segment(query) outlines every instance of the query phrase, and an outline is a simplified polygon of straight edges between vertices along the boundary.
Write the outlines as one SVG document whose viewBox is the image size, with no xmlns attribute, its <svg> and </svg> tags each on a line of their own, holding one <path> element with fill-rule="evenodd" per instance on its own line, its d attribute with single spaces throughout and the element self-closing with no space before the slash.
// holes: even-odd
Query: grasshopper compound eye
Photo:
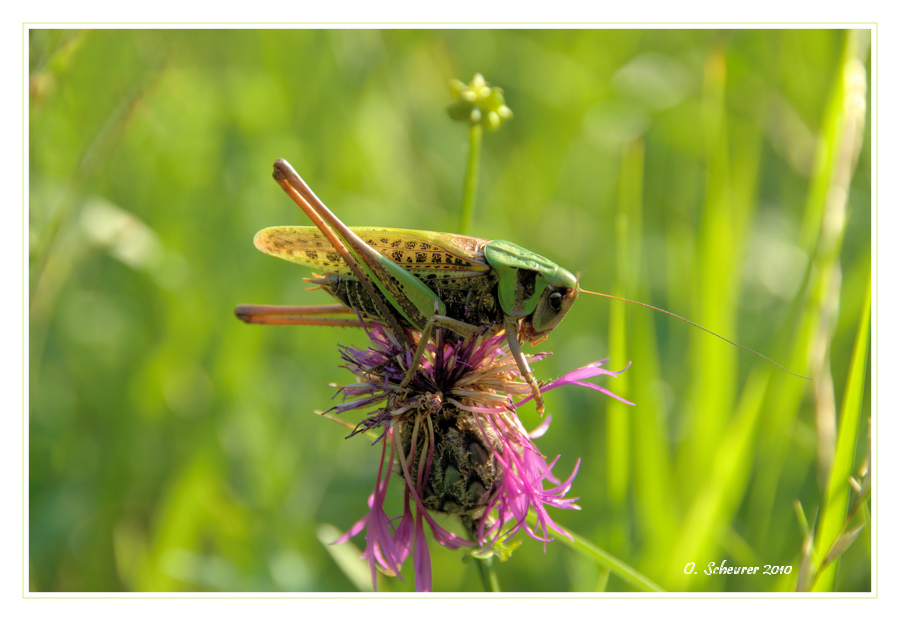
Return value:
<svg viewBox="0 0 900 621">
<path fill-rule="evenodd" d="M 574 303 L 578 293 L 578 289 L 565 286 L 547 286 L 541 297 L 533 313 L 525 321 L 526 330 L 523 336 L 526 340 L 533 343 L 537 339 L 545 336 L 559 324 L 571 308 Z"/>
<path fill-rule="evenodd" d="M 563 298 L 563 294 L 557 291 L 550 294 L 549 299 L 549 305 L 553 310 L 558 311 L 561 309 Z"/>
</svg>

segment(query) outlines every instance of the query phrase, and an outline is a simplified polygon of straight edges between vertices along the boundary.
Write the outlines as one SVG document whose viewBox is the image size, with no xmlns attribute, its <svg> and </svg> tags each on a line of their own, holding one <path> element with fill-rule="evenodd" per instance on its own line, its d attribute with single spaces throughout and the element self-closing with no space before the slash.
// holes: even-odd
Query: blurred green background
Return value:
<svg viewBox="0 0 900 621">
<path fill-rule="evenodd" d="M 555 355 L 534 367 L 538 379 L 549 379 L 605 356 L 626 374 L 602 383 L 637 405 L 621 407 L 596 392 L 569 386 L 546 395 L 554 423 L 538 444 L 564 477 L 583 459 L 573 490 L 582 511 L 556 511 L 552 517 L 669 590 L 708 591 L 793 591 L 803 564 L 804 534 L 794 501 L 819 537 L 834 539 L 848 513 L 847 480 L 868 458 L 870 398 L 865 350 L 853 346 L 868 343 L 871 224 L 868 33 L 834 30 L 34 30 L 30 31 L 29 181 L 30 307 L 29 340 L 29 584 L 32 591 L 354 591 L 369 582 L 354 549 L 324 545 L 364 515 L 380 452 L 361 436 L 345 441 L 346 429 L 314 414 L 333 405 L 331 382 L 351 382 L 338 357 L 337 344 L 363 344 L 365 337 L 349 329 L 246 326 L 231 314 L 236 303 L 329 304 L 324 292 L 304 292 L 305 269 L 256 252 L 251 236 L 263 226 L 308 223 L 270 177 L 273 160 L 285 157 L 346 224 L 457 231 L 466 151 L 466 127 L 447 118 L 451 77 L 468 82 L 477 71 L 502 89 L 516 117 L 497 132 L 485 134 L 473 235 L 512 240 L 580 274 L 584 288 L 619 294 L 666 308 L 773 358 L 812 380 L 799 379 L 684 323 L 639 307 L 585 296 L 540 349 Z M 628 591 L 631 587 L 558 539 L 546 547 L 529 539 L 497 571 L 505 591 Z M 871 587 L 871 540 L 867 526 L 816 589 L 867 592 Z M 481 590 L 476 569 L 461 554 L 432 547 L 435 591 Z M 701 570 L 724 559 L 732 566 L 791 565 L 791 575 L 706 576 Z M 381 590 L 410 590 L 412 560 L 405 581 L 381 581 Z M 526 426 L 538 425 L 533 409 L 522 409 Z"/>
</svg>

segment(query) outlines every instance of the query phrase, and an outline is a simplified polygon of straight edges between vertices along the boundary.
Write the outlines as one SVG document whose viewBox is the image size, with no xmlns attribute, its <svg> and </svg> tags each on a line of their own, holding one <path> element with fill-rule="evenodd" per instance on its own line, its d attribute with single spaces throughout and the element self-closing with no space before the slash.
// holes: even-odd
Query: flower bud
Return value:
<svg viewBox="0 0 900 621">
<path fill-rule="evenodd" d="M 505 103 L 502 89 L 498 87 L 492 87 L 487 84 L 481 74 L 476 74 L 470 83 L 466 84 L 456 79 L 450 80 L 450 88 L 454 101 L 448 108 L 448 114 L 453 120 L 466 121 L 473 125 L 479 124 L 492 131 L 498 130 L 502 123 L 512 118 L 512 111 Z"/>
</svg>

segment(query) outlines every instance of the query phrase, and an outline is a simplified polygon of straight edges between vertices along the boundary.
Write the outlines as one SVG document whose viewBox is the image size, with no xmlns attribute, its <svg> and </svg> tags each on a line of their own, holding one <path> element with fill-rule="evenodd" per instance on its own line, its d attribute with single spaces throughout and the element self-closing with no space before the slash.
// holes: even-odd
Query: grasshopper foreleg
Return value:
<svg viewBox="0 0 900 621">
<path fill-rule="evenodd" d="M 538 415 L 542 418 L 544 411 L 544 402 L 537 382 L 531 370 L 520 344 L 518 340 L 518 325 L 515 317 L 507 316 L 504 321 L 504 327 L 507 337 L 507 341 L 511 352 L 524 378 L 530 386 L 534 397 Z"/>
</svg>

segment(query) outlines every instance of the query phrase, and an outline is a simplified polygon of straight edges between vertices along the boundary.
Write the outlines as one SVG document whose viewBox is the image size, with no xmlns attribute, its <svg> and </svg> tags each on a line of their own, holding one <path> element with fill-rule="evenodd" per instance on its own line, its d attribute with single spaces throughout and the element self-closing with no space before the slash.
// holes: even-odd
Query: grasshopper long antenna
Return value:
<svg viewBox="0 0 900 621">
<path fill-rule="evenodd" d="M 583 289 L 579 287 L 579 292 L 630 303 L 663 313 L 677 319 L 687 323 L 708 333 L 738 348 L 753 354 L 757 356 L 790 374 L 803 379 L 810 380 L 811 378 L 792 371 L 757 351 L 737 343 L 705 327 L 676 314 L 661 308 L 641 302 L 609 294 L 595 292 Z"/>
</svg>

